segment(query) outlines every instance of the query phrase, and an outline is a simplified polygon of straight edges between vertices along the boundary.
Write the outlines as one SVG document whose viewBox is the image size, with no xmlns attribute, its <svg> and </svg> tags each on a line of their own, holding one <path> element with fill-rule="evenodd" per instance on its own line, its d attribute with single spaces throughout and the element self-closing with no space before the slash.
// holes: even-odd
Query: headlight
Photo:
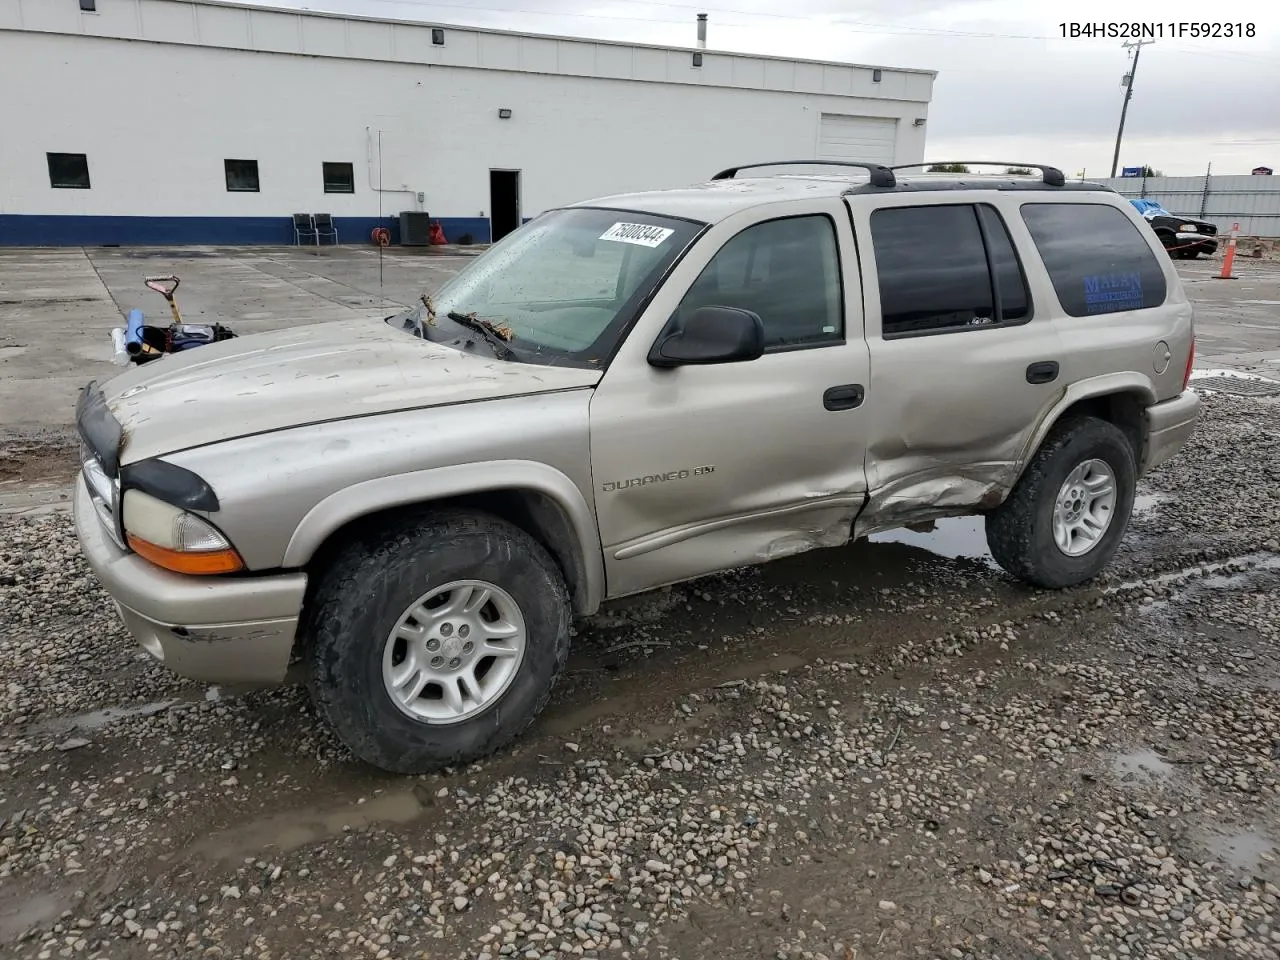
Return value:
<svg viewBox="0 0 1280 960">
<path fill-rule="evenodd" d="M 1193 224 L 1183 224 L 1179 226 L 1179 232 L 1198 232 L 1198 227 Z"/>
<path fill-rule="evenodd" d="M 199 516 L 182 510 L 138 490 L 130 489 L 123 496 L 123 524 L 128 544 L 139 556 L 167 570 L 188 575 L 206 575 L 232 573 L 244 569 L 243 560 L 225 537 L 211 524 Z"/>
</svg>

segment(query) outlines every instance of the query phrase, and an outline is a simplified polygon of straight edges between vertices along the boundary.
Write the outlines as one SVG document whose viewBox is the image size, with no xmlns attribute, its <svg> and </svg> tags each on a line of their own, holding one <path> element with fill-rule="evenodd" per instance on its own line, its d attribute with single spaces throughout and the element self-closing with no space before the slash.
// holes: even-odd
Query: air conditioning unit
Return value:
<svg viewBox="0 0 1280 960">
<path fill-rule="evenodd" d="M 428 212 L 422 211 L 401 211 L 400 216 L 400 244 L 406 246 L 429 245 L 431 218 Z"/>
</svg>

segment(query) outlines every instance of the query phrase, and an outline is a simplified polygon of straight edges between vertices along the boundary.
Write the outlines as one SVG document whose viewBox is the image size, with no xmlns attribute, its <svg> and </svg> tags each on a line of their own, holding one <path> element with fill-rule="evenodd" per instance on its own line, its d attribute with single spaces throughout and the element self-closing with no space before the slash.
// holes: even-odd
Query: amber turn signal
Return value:
<svg viewBox="0 0 1280 960">
<path fill-rule="evenodd" d="M 141 557 L 162 568 L 176 573 L 190 575 L 211 575 L 233 573 L 244 569 L 244 562 L 234 549 L 226 549 L 194 552 L 174 550 L 156 545 L 129 533 L 127 538 L 130 548 Z"/>
</svg>

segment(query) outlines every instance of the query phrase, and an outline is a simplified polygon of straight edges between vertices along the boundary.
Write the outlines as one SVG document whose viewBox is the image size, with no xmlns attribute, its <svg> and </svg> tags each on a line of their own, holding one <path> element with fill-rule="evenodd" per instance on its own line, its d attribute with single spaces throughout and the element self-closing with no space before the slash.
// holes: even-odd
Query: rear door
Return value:
<svg viewBox="0 0 1280 960">
<path fill-rule="evenodd" d="M 986 192 L 850 198 L 860 249 L 871 373 L 866 402 L 868 425 L 867 471 L 870 499 L 855 532 L 865 534 L 911 521 L 965 513 L 996 504 L 1015 475 L 1021 454 L 1042 414 L 1061 396 L 1061 345 L 1055 324 L 1033 303 L 1026 268 L 1010 235 L 1016 210 L 1002 197 Z"/>
</svg>

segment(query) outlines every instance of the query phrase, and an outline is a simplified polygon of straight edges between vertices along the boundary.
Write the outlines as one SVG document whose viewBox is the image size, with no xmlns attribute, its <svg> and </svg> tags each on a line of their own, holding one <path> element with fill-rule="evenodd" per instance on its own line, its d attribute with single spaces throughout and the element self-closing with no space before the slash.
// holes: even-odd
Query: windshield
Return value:
<svg viewBox="0 0 1280 960">
<path fill-rule="evenodd" d="M 516 360 L 554 364 L 593 365 L 607 361 L 640 306 L 667 269 L 700 229 L 700 224 L 641 213 L 589 208 L 571 208 L 551 211 L 509 235 L 459 273 L 432 298 L 436 318 L 469 318 L 500 330 Z"/>
</svg>

